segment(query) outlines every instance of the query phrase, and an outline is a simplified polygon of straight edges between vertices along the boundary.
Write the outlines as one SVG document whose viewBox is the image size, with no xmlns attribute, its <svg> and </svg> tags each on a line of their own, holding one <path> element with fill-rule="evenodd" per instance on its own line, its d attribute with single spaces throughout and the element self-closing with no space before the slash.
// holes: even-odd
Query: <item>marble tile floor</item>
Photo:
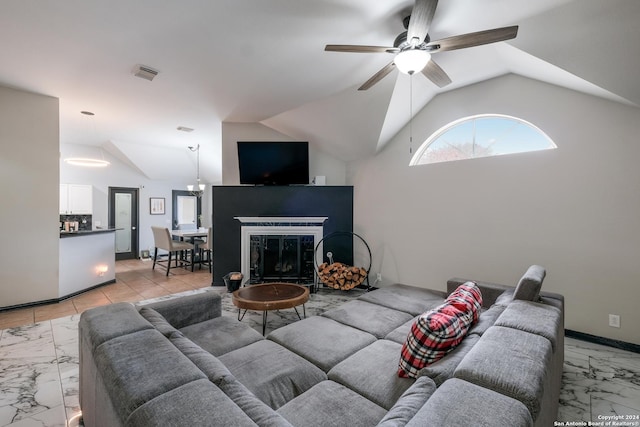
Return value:
<svg viewBox="0 0 640 427">
<path fill-rule="evenodd" d="M 22 427 L 41 426 L 77 426 L 79 418 L 77 325 L 80 315 L 76 313 L 62 317 L 0 329 L 0 426 Z M 606 416 L 615 415 L 632 417 L 640 414 L 640 355 L 612 348 L 567 338 L 565 344 L 565 361 L 558 421 L 572 422 L 583 421 L 597 421 Z M 306 306 L 307 316 L 318 315 L 334 306 L 357 296 L 360 291 L 345 293 L 328 290 L 312 295 Z M 297 320 L 294 310 L 269 311 L 267 332 Z M 223 296 L 223 315 L 236 317 L 238 312 L 224 288 L 216 288 Z M 260 332 L 262 327 L 262 312 L 248 311 L 243 320 Z M 170 295 L 162 295 L 137 303 L 141 304 L 203 291 L 207 287 L 185 291 Z"/>
<path fill-rule="evenodd" d="M 563 378 L 558 419 L 565 422 L 578 421 L 601 422 L 607 420 L 612 420 L 622 423 L 617 425 L 640 426 L 640 354 L 569 338 L 565 342 L 565 356 Z M 616 418 L 605 418 L 611 416 L 619 416 Z"/>
</svg>

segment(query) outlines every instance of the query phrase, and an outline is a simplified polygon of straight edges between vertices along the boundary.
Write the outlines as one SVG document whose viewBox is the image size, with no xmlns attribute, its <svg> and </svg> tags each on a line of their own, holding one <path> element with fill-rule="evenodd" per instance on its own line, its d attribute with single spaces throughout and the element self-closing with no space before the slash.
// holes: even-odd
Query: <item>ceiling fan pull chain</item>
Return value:
<svg viewBox="0 0 640 427">
<path fill-rule="evenodd" d="M 409 150 L 409 154 L 412 154 L 413 134 L 412 130 L 413 114 L 413 95 L 412 82 L 413 76 L 411 75 L 409 76 L 410 82 L 410 118 L 409 122 L 410 132 L 409 140 L 410 144 Z"/>
</svg>

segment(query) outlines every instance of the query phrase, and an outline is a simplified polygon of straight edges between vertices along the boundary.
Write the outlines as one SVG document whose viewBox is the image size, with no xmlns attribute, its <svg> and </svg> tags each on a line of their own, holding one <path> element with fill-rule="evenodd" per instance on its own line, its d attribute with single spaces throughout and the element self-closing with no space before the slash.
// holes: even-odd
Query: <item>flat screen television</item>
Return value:
<svg viewBox="0 0 640 427">
<path fill-rule="evenodd" d="M 309 184 L 308 142 L 263 142 L 237 141 L 240 183 L 258 185 L 292 185 Z"/>
</svg>

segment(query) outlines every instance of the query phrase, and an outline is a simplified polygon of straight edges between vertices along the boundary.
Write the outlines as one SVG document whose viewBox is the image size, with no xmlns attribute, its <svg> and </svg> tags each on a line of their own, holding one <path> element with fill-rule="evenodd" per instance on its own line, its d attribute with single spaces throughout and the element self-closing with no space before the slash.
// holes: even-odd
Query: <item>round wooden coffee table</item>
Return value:
<svg viewBox="0 0 640 427">
<path fill-rule="evenodd" d="M 304 304 L 309 300 L 309 288 L 300 285 L 289 283 L 266 283 L 264 284 L 252 285 L 241 288 L 232 293 L 232 301 L 234 305 L 238 307 L 238 320 L 242 320 L 247 310 L 254 310 L 263 311 L 263 336 L 266 330 L 267 312 L 270 310 L 293 308 L 300 319 L 302 319 L 296 307 L 302 304 L 304 316 L 306 317 L 306 310 Z M 240 314 L 242 309 L 244 309 L 244 313 Z"/>
</svg>

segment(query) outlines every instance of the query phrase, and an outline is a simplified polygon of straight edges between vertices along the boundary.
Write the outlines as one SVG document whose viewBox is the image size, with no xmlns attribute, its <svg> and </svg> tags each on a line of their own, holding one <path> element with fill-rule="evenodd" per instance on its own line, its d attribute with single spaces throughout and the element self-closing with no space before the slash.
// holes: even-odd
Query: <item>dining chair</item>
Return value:
<svg viewBox="0 0 640 427">
<path fill-rule="evenodd" d="M 194 244 L 194 252 L 191 252 L 192 258 L 196 253 L 200 255 L 202 251 L 199 250 L 200 245 L 204 244 L 205 240 L 201 238 L 197 237 L 189 237 L 189 242 Z M 184 223 L 176 225 L 178 230 L 194 231 L 198 229 L 195 223 Z M 191 269 L 193 272 L 195 263 L 195 259 L 192 259 L 192 263 Z M 183 240 L 187 240 L 186 236 Z M 202 260 L 198 260 L 199 264 Z"/>
<path fill-rule="evenodd" d="M 203 244 L 199 245 L 200 255 L 200 265 L 204 264 L 208 265 L 210 274 L 212 271 L 212 264 L 213 244 L 212 227 L 209 226 L 206 240 Z M 206 253 L 206 257 L 204 256 Z"/>
<path fill-rule="evenodd" d="M 154 243 L 155 247 L 152 270 L 155 269 L 156 263 L 165 267 L 160 263 L 164 263 L 166 261 L 158 260 L 158 250 L 161 249 L 168 252 L 168 260 L 166 266 L 166 276 L 168 276 L 170 271 L 171 266 L 172 254 L 175 254 L 175 267 L 178 267 L 178 252 L 186 251 L 190 251 L 193 253 L 194 249 L 194 245 L 186 242 L 176 241 L 172 239 L 168 228 L 151 226 L 154 238 Z M 181 259 L 181 263 L 191 263 L 183 256 Z"/>
</svg>

